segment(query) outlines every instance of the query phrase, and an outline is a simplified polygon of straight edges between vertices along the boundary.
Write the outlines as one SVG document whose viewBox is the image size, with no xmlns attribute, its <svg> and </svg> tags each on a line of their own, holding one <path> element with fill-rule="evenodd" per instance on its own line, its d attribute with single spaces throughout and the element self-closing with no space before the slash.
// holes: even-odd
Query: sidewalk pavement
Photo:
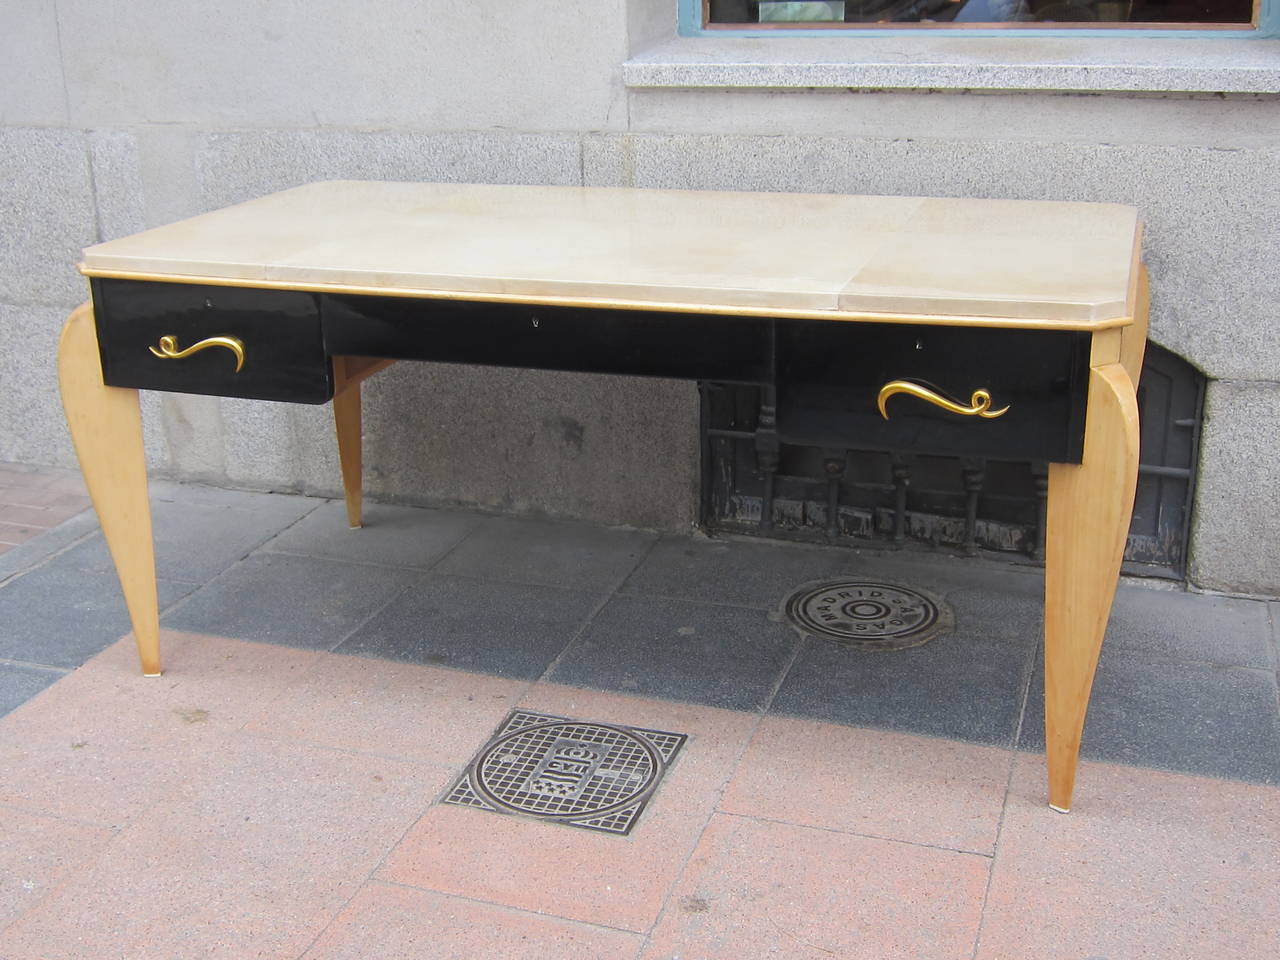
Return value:
<svg viewBox="0 0 1280 960">
<path fill-rule="evenodd" d="M 85 510 L 90 504 L 82 478 L 74 471 L 31 467 L 23 465 L 0 463 L 0 555 L 35 538 Z"/>
<path fill-rule="evenodd" d="M 1073 812 L 1063 817 L 1045 806 L 1039 571 L 994 560 L 658 535 L 641 531 L 372 504 L 363 530 L 348 531 L 339 503 L 153 481 L 165 676 L 141 678 L 118 588 L 91 510 L 78 513 L 0 555 L 0 759 L 0 958 L 388 957 L 867 958 L 1264 958 L 1280 953 L 1280 710 L 1276 682 L 1279 604 L 1122 585 L 1094 691 Z M 685 734 L 689 737 L 626 837 L 440 802 L 505 718 L 515 710 Z M 890 581 L 944 596 L 956 619 L 951 633 L 908 651 L 870 652 L 799 635 L 777 615 L 780 599 L 800 584 L 843 574 Z M 74 474 L 0 467 L 0 503 L 23 503 L 10 490 L 47 491 L 40 509 L 75 509 Z"/>
</svg>

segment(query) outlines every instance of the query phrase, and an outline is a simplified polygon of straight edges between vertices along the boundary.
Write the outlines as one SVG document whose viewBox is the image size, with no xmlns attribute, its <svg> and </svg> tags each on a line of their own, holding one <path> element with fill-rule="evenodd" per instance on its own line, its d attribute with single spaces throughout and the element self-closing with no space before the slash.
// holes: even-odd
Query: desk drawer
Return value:
<svg viewBox="0 0 1280 960">
<path fill-rule="evenodd" d="M 877 324 L 796 322 L 779 326 L 778 343 L 779 432 L 783 438 L 838 447 L 1080 463 L 1082 453 L 1090 342 L 1089 333 Z M 886 418 L 877 409 L 881 388 L 898 381 L 915 385 L 970 408 L 976 389 L 990 393 L 988 415 L 954 412 L 904 389 L 885 398 Z"/>
<path fill-rule="evenodd" d="M 324 350 L 316 295 L 302 292 L 104 279 L 93 280 L 93 297 L 104 379 L 106 385 L 200 394 L 323 404 L 333 395 L 332 369 Z"/>
<path fill-rule="evenodd" d="M 771 319 L 737 316 L 502 303 L 325 294 L 321 301 L 326 347 L 331 355 L 350 355 L 641 376 L 756 382 L 772 380 Z"/>
</svg>

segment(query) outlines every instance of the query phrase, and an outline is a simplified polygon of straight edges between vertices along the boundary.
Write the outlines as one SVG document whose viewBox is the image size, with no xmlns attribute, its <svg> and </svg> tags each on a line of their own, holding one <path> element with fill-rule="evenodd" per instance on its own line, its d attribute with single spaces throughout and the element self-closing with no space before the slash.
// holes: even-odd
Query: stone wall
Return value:
<svg viewBox="0 0 1280 960">
<path fill-rule="evenodd" d="M 1188 358 L 1210 377 L 1190 576 L 1203 587 L 1280 594 L 1280 467 L 1280 340 L 1277 331 L 1280 198 L 1272 183 L 1280 158 L 1280 102 L 1268 96 L 1178 96 L 742 90 L 627 88 L 621 76 L 626 58 L 672 34 L 675 0 L 568 0 L 555 4 L 460 4 L 436 0 L 383 2 L 375 19 L 366 7 L 329 0 L 232 0 L 216 5 L 127 0 L 0 0 L 0 273 L 0 461 L 73 463 L 58 404 L 53 363 L 60 321 L 87 293 L 73 266 L 80 247 L 285 187 L 326 177 L 1008 197 L 1128 202 L 1141 208 L 1153 281 L 1152 339 Z M 374 497 L 580 518 L 663 529 L 687 529 L 697 516 L 697 395 L 692 384 L 402 363 L 370 382 L 366 406 L 368 487 Z M 163 394 L 145 398 L 149 453 L 155 473 L 231 485 L 333 494 L 339 487 L 327 409 Z"/>
</svg>

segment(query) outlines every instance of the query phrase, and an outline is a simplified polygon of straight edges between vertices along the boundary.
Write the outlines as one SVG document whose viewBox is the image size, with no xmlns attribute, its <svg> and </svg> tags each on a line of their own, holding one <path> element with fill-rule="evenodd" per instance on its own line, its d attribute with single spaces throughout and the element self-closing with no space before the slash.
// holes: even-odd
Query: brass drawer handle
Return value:
<svg viewBox="0 0 1280 960">
<path fill-rule="evenodd" d="M 989 409 L 992 401 L 990 392 L 985 389 L 977 389 L 972 393 L 969 407 L 948 398 L 926 387 L 904 380 L 895 380 L 887 383 L 880 389 L 877 402 L 880 413 L 887 421 L 889 417 L 885 406 L 888 398 L 899 393 L 904 393 L 926 401 L 954 413 L 992 419 L 1002 416 L 1010 409 L 1008 405 L 996 410 Z"/>
<path fill-rule="evenodd" d="M 157 346 L 149 347 L 150 352 L 157 357 L 168 359 L 181 359 L 211 347 L 221 347 L 231 350 L 236 358 L 235 372 L 239 373 L 244 364 L 245 354 L 243 343 L 238 338 L 227 336 L 218 336 L 207 338 L 179 351 L 177 345 L 177 338 L 171 335 L 161 336 Z"/>
</svg>

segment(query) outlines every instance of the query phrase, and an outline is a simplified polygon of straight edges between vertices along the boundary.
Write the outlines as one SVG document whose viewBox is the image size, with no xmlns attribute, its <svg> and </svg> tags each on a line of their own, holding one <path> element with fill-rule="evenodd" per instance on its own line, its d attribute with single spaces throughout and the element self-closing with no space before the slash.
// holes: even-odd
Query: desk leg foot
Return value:
<svg viewBox="0 0 1280 960">
<path fill-rule="evenodd" d="M 332 402 L 348 522 L 352 529 L 362 527 L 362 429 L 361 388 L 357 381 L 335 394 Z"/>
<path fill-rule="evenodd" d="M 1139 445 L 1138 417 L 1134 385 L 1121 364 L 1108 364 L 1091 370 L 1083 463 L 1050 465 L 1046 555 L 1045 644 L 1045 717 L 1050 806 L 1061 813 L 1070 810 L 1079 750 L 1092 683 L 1115 592 L 1131 515 L 1137 476 Z"/>
<path fill-rule="evenodd" d="M 104 386 L 92 308 L 86 303 L 72 312 L 64 327 L 59 346 L 58 366 L 62 398 L 71 437 L 120 582 L 130 617 L 144 676 L 160 676 L 159 625 L 153 542 L 140 409 L 137 390 Z"/>
</svg>

